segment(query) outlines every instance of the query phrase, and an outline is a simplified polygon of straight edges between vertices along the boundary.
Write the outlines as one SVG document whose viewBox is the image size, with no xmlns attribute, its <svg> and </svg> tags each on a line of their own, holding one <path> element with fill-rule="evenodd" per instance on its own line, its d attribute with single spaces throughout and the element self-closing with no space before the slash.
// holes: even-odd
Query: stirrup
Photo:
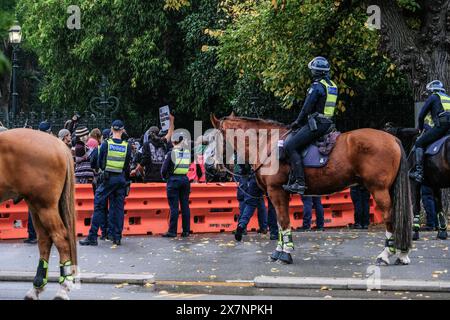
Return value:
<svg viewBox="0 0 450 320">
<path fill-rule="evenodd" d="M 304 195 L 305 192 L 307 188 L 306 186 L 298 184 L 299 183 L 293 183 L 295 184 L 288 185 L 283 185 L 283 189 L 288 192 L 291 193 Z M 294 185 L 295 185 L 299 186 L 297 188 L 293 188 Z"/>
<path fill-rule="evenodd" d="M 410 172 L 409 177 L 419 183 L 422 183 L 424 179 L 423 174 L 422 174 L 418 171 L 412 171 L 414 172 Z"/>
</svg>

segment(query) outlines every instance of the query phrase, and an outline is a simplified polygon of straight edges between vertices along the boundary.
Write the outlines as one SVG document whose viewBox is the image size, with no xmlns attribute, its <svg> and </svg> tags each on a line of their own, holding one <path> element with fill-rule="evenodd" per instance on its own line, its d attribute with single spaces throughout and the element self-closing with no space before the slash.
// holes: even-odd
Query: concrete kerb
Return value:
<svg viewBox="0 0 450 320">
<path fill-rule="evenodd" d="M 154 284 L 155 280 L 153 275 L 131 274 L 115 274 L 93 273 L 82 273 L 79 278 L 81 283 L 102 284 L 120 284 L 124 283 L 140 285 L 150 284 Z M 15 281 L 24 282 L 33 281 L 35 274 L 34 272 L 1 271 L 0 272 L 0 281 Z M 48 279 L 49 282 L 58 282 L 59 277 L 59 273 L 55 272 L 49 272 Z"/>
<path fill-rule="evenodd" d="M 323 288 L 340 290 L 363 290 L 400 291 L 438 292 L 450 292 L 450 281 L 432 281 L 410 280 L 398 280 L 388 279 L 379 281 L 378 286 L 373 284 L 369 279 L 341 278 L 309 277 L 287 277 L 265 276 L 260 276 L 255 278 L 254 283 L 256 288 L 301 289 L 323 289 Z"/>
<path fill-rule="evenodd" d="M 81 283 L 102 284 L 120 284 L 125 283 L 137 285 L 154 285 L 156 289 L 173 289 L 185 291 L 190 290 L 198 290 L 203 287 L 205 291 L 219 292 L 224 291 L 239 292 L 249 294 L 260 289 L 322 289 L 345 290 L 376 290 L 387 291 L 450 292 L 450 281 L 434 281 L 381 279 L 378 284 L 378 287 L 372 283 L 367 279 L 343 278 L 319 277 L 292 277 L 258 276 L 253 281 L 221 282 L 183 281 L 168 281 L 166 280 L 156 281 L 154 275 L 138 274 L 117 274 L 95 273 L 82 273 L 79 279 Z M 34 280 L 35 272 L 0 271 L 0 281 L 30 282 Z M 49 272 L 49 282 L 57 282 L 60 274 L 56 272 Z"/>
</svg>

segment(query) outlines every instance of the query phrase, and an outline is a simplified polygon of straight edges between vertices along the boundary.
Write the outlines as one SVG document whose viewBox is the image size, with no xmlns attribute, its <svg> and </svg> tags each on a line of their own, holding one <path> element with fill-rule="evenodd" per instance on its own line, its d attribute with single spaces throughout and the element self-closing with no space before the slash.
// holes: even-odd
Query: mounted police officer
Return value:
<svg viewBox="0 0 450 320">
<path fill-rule="evenodd" d="M 427 146 L 445 136 L 450 131 L 450 96 L 447 95 L 443 83 L 437 79 L 427 84 L 426 89 L 430 94 L 420 112 L 418 120 L 418 129 L 423 132 L 425 119 L 429 113 L 431 115 L 434 127 L 424 133 L 415 143 L 415 155 L 416 165 L 415 170 L 410 173 L 410 177 L 420 183 L 422 183 L 424 179 L 424 151 Z"/>
<path fill-rule="evenodd" d="M 121 245 L 121 241 L 124 221 L 124 203 L 129 185 L 129 168 L 131 156 L 131 149 L 126 141 L 122 141 L 122 135 L 124 131 L 124 126 L 123 122 L 119 120 L 115 120 L 112 124 L 111 130 L 112 132 L 112 138 L 105 140 L 101 145 L 98 157 L 98 168 L 102 171 L 100 182 L 95 192 L 94 205 L 94 212 L 88 237 L 84 240 L 80 241 L 80 245 L 97 245 L 97 235 L 99 227 L 103 222 L 106 203 L 109 199 L 109 224 L 112 228 L 111 233 L 114 245 Z"/>
<path fill-rule="evenodd" d="M 176 132 L 172 135 L 171 140 L 174 146 L 166 155 L 161 168 L 161 176 L 167 180 L 166 189 L 167 187 L 167 194 L 170 210 L 170 216 L 169 231 L 162 237 L 176 237 L 179 212 L 179 207 L 181 207 L 182 217 L 182 237 L 188 237 L 190 233 L 190 212 L 189 203 L 190 183 L 186 173 L 188 173 L 191 161 L 191 154 L 190 150 L 185 144 L 184 137 L 181 132 Z"/>
<path fill-rule="evenodd" d="M 333 125 L 332 119 L 334 115 L 338 94 L 338 89 L 335 83 L 330 80 L 330 65 L 324 57 L 316 57 L 307 65 L 311 71 L 314 82 L 309 89 L 304 105 L 296 121 L 293 122 L 290 127 L 294 132 L 286 141 L 284 146 L 286 151 L 290 158 L 291 168 L 294 178 L 294 182 L 283 187 L 286 192 L 304 194 L 307 188 L 305 182 L 305 177 L 301 151 L 314 141 L 323 136 L 332 129 Z"/>
</svg>

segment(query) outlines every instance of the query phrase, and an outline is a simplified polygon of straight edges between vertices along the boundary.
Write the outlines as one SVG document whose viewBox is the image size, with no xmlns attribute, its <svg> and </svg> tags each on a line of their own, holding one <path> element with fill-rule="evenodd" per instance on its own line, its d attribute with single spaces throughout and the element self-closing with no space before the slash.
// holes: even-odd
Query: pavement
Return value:
<svg viewBox="0 0 450 320">
<path fill-rule="evenodd" d="M 411 264 L 407 266 L 374 266 L 376 257 L 384 247 L 384 233 L 379 228 L 367 231 L 330 229 L 323 232 L 294 233 L 295 250 L 293 254 L 294 264 L 286 265 L 270 262 L 268 257 L 275 247 L 276 241 L 270 241 L 268 235 L 249 233 L 241 243 L 236 243 L 232 234 L 198 234 L 188 238 L 130 237 L 123 238 L 122 246 L 113 246 L 111 242 L 100 241 L 97 247 L 78 247 L 79 265 L 82 280 L 85 284 L 151 284 L 154 291 L 162 290 L 208 294 L 259 295 L 262 289 L 276 291 L 277 288 L 284 292 L 295 290 L 331 289 L 360 290 L 381 290 L 429 292 L 450 292 L 450 260 L 448 250 L 450 241 L 435 240 L 436 232 L 421 232 L 421 240 L 416 242 L 410 255 Z M 36 246 L 16 241 L 1 241 L 0 246 L 0 288 L 8 281 L 28 281 L 33 277 L 38 261 L 38 251 Z M 50 270 L 57 278 L 58 262 L 57 250 L 53 248 L 50 263 Z"/>
</svg>

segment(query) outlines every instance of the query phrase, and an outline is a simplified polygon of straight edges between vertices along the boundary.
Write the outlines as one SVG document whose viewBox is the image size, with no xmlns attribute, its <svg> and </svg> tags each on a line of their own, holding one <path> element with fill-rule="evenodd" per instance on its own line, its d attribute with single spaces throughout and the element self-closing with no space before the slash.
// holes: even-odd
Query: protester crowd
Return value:
<svg viewBox="0 0 450 320">
<path fill-rule="evenodd" d="M 257 185 L 255 176 L 252 172 L 251 166 L 238 164 L 234 165 L 235 176 L 225 178 L 221 172 L 212 173 L 205 169 L 203 154 L 209 141 L 204 137 L 199 137 L 195 151 L 191 142 L 184 138 L 183 134 L 174 133 L 174 117 L 170 115 L 170 127 L 166 132 L 153 125 L 139 138 L 132 138 L 128 135 L 121 120 L 116 120 L 111 127 L 101 130 L 97 128 L 90 129 L 80 123 L 79 115 L 74 115 L 57 134 L 57 138 L 67 145 L 73 155 L 76 184 L 91 184 L 94 192 L 94 212 L 88 237 L 80 241 L 80 245 L 97 245 L 97 233 L 101 231 L 101 240 L 111 240 L 117 245 L 121 244 L 124 214 L 124 201 L 130 187 L 130 183 L 166 182 L 168 199 L 170 210 L 170 219 L 168 231 L 163 237 L 176 237 L 179 211 L 180 206 L 182 217 L 182 237 L 188 237 L 190 233 L 190 220 L 189 197 L 191 183 L 204 183 L 208 181 L 235 181 L 237 185 L 237 197 L 239 204 L 238 226 L 234 236 L 238 242 L 247 232 L 247 226 L 253 214 L 257 212 L 259 228 L 258 233 L 265 234 L 269 232 L 271 240 L 277 240 L 279 235 L 275 209 L 269 199 L 267 208 L 265 202 L 266 195 Z M 304 205 L 303 216 L 303 226 L 296 231 L 322 231 L 324 227 L 324 211 L 320 197 L 300 196 Z M 367 229 L 369 222 L 369 194 L 363 187 L 352 187 L 351 195 L 355 206 L 355 229 Z M 122 145 L 127 147 L 116 177 L 114 172 L 109 172 L 109 180 L 105 182 L 105 174 L 108 173 L 107 166 L 111 145 L 116 147 Z M 36 236 L 32 223 L 28 223 L 29 238 L 24 242 L 36 244 Z M 53 134 L 51 124 L 46 121 L 39 124 L 39 131 Z M 316 214 L 315 229 L 312 228 L 312 218 L 313 208 Z M 111 181 L 119 177 L 121 181 L 111 185 Z M 102 156 L 102 145 L 104 149 Z"/>
</svg>

